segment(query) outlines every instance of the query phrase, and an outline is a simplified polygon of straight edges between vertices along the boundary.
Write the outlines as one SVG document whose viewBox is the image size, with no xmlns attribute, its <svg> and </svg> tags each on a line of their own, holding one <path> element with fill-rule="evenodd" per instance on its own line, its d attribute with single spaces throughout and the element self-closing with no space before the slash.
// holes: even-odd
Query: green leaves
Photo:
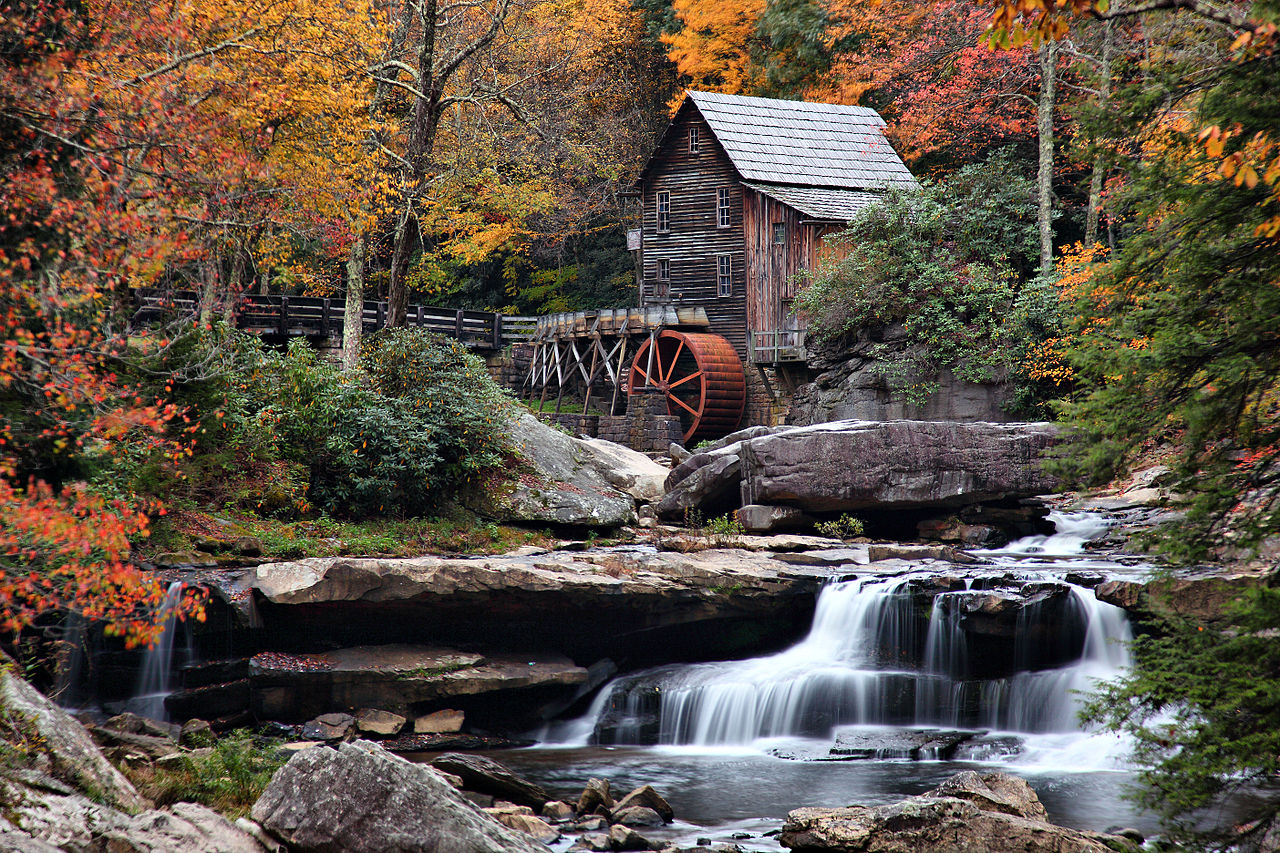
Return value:
<svg viewBox="0 0 1280 853">
<path fill-rule="evenodd" d="M 1019 174 L 1011 152 L 999 152 L 984 163 L 963 168 L 940 184 L 926 183 L 920 191 L 894 191 L 859 216 L 835 241 L 845 257 L 818 270 L 797 297 L 798 307 L 808 315 L 811 334 L 826 342 L 901 324 L 906 340 L 872 346 L 871 354 L 881 360 L 877 368 L 891 388 L 913 404 L 922 405 L 937 387 L 936 376 L 945 369 L 972 383 L 1000 381 L 1011 371 L 1017 380 L 1029 344 L 1054 334 L 1058 326 L 1056 291 L 1050 299 L 1043 284 L 1028 286 L 1025 300 L 1019 293 L 1038 251 L 1032 181 Z M 1034 392 L 1022 395 L 1029 409 L 1039 401 Z"/>
<path fill-rule="evenodd" d="M 1184 839 L 1216 848 L 1238 842 L 1242 821 L 1209 821 L 1198 827 L 1196 818 L 1242 791 L 1270 786 L 1280 765 L 1280 618 L 1280 590 L 1260 587 L 1238 601 L 1230 613 L 1236 626 L 1229 630 L 1177 619 L 1160 624 L 1161 633 L 1140 637 L 1132 644 L 1136 664 L 1131 675 L 1105 687 L 1089 703 L 1084 713 L 1087 721 L 1125 732 L 1134 738 L 1135 757 L 1144 768 L 1134 796 L 1138 803 L 1158 814 Z M 1253 801 L 1254 817 L 1270 815 L 1275 807 L 1265 799 Z"/>
</svg>

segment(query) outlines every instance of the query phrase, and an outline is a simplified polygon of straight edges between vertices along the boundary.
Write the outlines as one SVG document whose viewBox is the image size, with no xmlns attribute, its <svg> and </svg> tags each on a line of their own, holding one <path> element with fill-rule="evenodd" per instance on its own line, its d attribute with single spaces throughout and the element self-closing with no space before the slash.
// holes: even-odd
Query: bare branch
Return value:
<svg viewBox="0 0 1280 853">
<path fill-rule="evenodd" d="M 229 39 L 204 49 L 179 56 L 164 65 L 143 74 L 138 75 L 124 82 L 124 85 L 135 85 L 169 72 L 189 62 L 232 48 L 244 47 L 242 40 L 252 37 L 259 32 L 259 28 L 255 27 L 245 31 L 233 39 Z"/>
</svg>

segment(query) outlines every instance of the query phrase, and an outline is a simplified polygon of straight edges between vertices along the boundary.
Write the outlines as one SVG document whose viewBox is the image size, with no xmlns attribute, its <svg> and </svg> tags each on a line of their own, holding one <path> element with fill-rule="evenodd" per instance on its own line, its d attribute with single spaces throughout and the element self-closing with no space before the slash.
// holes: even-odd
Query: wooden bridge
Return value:
<svg viewBox="0 0 1280 853">
<path fill-rule="evenodd" d="M 236 329 L 262 336 L 283 338 L 300 337 L 322 340 L 341 340 L 346 300 L 340 298 L 246 295 L 234 305 L 232 316 Z M 510 344 L 534 339 L 538 324 L 537 317 L 510 316 L 491 312 L 448 309 L 410 304 L 405 325 L 452 337 L 475 349 L 500 350 Z M 160 291 L 138 290 L 135 294 L 135 322 L 149 322 L 167 317 L 196 315 L 199 311 L 199 294 L 193 291 Z M 383 301 L 363 301 L 363 328 L 366 333 L 386 327 L 388 303 Z"/>
</svg>

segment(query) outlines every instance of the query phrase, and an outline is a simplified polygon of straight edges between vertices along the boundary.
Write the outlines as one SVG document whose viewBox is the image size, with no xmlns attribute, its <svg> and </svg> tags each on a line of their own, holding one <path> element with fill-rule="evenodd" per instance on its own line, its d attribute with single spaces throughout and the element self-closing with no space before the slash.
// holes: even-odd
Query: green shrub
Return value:
<svg viewBox="0 0 1280 853">
<path fill-rule="evenodd" d="M 815 528 L 819 535 L 831 538 L 846 540 L 862 536 L 866 527 L 862 520 L 847 514 L 842 514 L 839 518 L 818 523 Z"/>
<path fill-rule="evenodd" d="M 710 520 L 703 529 L 704 535 L 719 540 L 731 538 L 743 535 L 745 531 L 735 512 Z"/>
<path fill-rule="evenodd" d="M 429 433 L 436 459 L 433 473 L 440 485 L 456 486 L 480 471 L 501 466 L 509 449 L 505 417 L 515 401 L 493 381 L 483 361 L 457 341 L 413 329 L 391 329 L 378 332 L 367 341 L 360 361 L 378 394 L 407 403 Z"/>
<path fill-rule="evenodd" d="M 1020 373 L 1030 345 L 1053 336 L 1060 327 L 1056 303 L 1045 288 L 1026 286 L 1037 250 L 1032 182 L 1019 172 L 1010 154 L 1000 152 L 984 163 L 963 168 L 940 183 L 924 182 L 920 189 L 896 189 L 865 210 L 831 243 L 846 250 L 843 257 L 806 276 L 795 305 L 808 316 L 810 333 L 818 343 L 838 344 L 848 336 L 901 324 L 906 345 L 883 343 L 870 348 L 885 383 L 909 402 L 921 406 L 936 389 L 939 371 L 950 370 L 960 379 L 973 382 L 1003 381 L 1007 377 L 1037 393 L 1019 393 L 1016 399 L 1033 409 L 1045 394 Z"/>
</svg>

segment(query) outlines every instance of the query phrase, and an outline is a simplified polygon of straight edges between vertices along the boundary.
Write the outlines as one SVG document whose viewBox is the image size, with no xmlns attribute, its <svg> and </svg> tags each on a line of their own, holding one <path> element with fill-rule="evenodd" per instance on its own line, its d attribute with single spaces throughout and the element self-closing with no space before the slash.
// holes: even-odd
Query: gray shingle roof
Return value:
<svg viewBox="0 0 1280 853">
<path fill-rule="evenodd" d="M 916 185 L 916 180 L 882 134 L 883 119 L 871 108 L 689 91 L 690 96 L 744 180 L 807 186 L 864 189 L 881 189 L 888 185 Z"/>
<path fill-rule="evenodd" d="M 813 219 L 836 221 L 846 223 L 866 207 L 882 197 L 880 193 L 851 189 L 806 187 L 787 185 L 765 185 L 745 181 L 743 185 L 777 200 Z"/>
</svg>

